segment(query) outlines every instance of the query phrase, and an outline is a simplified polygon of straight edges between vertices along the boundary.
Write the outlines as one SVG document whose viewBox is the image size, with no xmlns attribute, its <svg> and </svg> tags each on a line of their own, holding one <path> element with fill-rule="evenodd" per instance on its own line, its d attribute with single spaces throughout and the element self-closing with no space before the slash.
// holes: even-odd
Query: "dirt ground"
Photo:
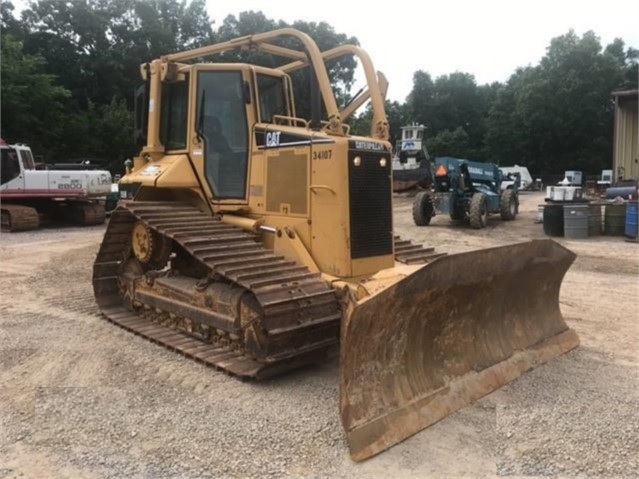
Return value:
<svg viewBox="0 0 639 479">
<path fill-rule="evenodd" d="M 104 232 L 103 227 L 50 229 L 26 233 L 3 234 L 0 240 L 0 478 L 87 477 L 267 477 L 531 477 L 639 477 L 639 368 L 639 246 L 620 237 L 597 237 L 584 240 L 556 240 L 579 255 L 567 274 L 561 289 L 561 311 L 581 340 L 581 347 L 535 370 L 376 457 L 359 464 L 351 462 L 338 416 L 337 360 L 262 383 L 242 382 L 193 362 L 124 331 L 101 319 L 93 300 L 90 282 L 92 262 Z M 395 197 L 395 231 L 405 237 L 453 253 L 544 237 L 542 225 L 534 222 L 542 194 L 522 193 L 520 214 L 513 223 L 491 218 L 487 228 L 477 231 L 451 224 L 447 217 L 435 217 L 429 227 L 416 228 L 411 219 L 411 197 Z"/>
</svg>

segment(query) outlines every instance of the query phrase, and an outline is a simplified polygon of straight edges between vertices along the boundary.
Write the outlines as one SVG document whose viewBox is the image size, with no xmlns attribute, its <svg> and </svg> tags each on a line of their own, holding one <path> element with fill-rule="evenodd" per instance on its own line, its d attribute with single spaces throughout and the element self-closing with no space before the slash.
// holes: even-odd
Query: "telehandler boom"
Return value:
<svg viewBox="0 0 639 479">
<path fill-rule="evenodd" d="M 162 57 L 140 66 L 145 85 L 137 93 L 136 133 L 145 144 L 120 182 L 120 191 L 136 192 L 113 212 L 94 265 L 93 282 L 96 300 L 106 317 L 116 324 L 195 359 L 238 376 L 261 379 L 323 359 L 331 349 L 340 346 L 340 411 L 353 459 L 363 461 L 519 376 L 530 368 L 577 346 L 578 338 L 562 319 L 558 302 L 560 283 L 575 255 L 552 241 L 536 241 L 457 255 L 442 255 L 393 235 L 391 156 L 384 102 L 387 83 L 361 48 L 347 44 L 322 53 L 307 34 L 287 28 Z M 363 67 L 369 88 L 346 108 L 338 109 L 324 62 L 345 54 L 355 55 Z M 204 57 L 238 49 L 263 52 L 288 60 L 272 69 L 247 63 L 202 63 Z M 312 118 L 297 117 L 290 73 L 307 67 L 311 81 Z M 368 99 L 373 105 L 373 120 L 369 137 L 351 136 L 344 120 Z"/>
</svg>

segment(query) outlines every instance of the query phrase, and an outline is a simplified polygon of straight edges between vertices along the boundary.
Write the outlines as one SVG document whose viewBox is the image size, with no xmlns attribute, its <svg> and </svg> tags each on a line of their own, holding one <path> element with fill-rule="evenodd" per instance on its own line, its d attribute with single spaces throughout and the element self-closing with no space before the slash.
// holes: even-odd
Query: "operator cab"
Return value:
<svg viewBox="0 0 639 479">
<path fill-rule="evenodd" d="M 0 170 L 0 184 L 4 185 L 19 176 L 21 172 L 21 169 L 18 154 L 14 148 L 3 145 L 1 149 Z"/>
<path fill-rule="evenodd" d="M 229 199 L 245 197 L 249 149 L 249 133 L 247 117 L 247 96 L 245 90 L 242 71 L 208 70 L 201 70 L 196 72 L 196 94 L 195 131 L 202 142 L 206 177 L 215 197 Z"/>
<path fill-rule="evenodd" d="M 35 170 L 35 164 L 32 153 L 28 145 L 22 144 L 14 144 L 8 145 L 4 144 L 2 147 L 0 168 L 1 178 L 0 184 L 4 185 L 10 181 L 18 178 L 23 171 L 28 170 Z"/>
<path fill-rule="evenodd" d="M 11 147 L 15 149 L 20 159 L 22 166 L 24 170 L 36 170 L 34 159 L 31 150 L 29 146 L 21 143 L 17 144 L 12 144 Z"/>
<path fill-rule="evenodd" d="M 288 93 L 288 76 L 279 72 L 260 68 L 253 67 L 233 70 L 204 69 L 197 72 L 196 121 L 196 132 L 203 142 L 206 176 L 216 198 L 225 199 L 244 199 L 246 195 L 251 139 L 252 127 L 257 123 L 265 123 L 272 124 L 291 116 L 292 106 Z M 251 98 L 257 98 L 258 102 L 253 102 Z"/>
<path fill-rule="evenodd" d="M 201 151 L 197 146 L 192 152 L 200 152 L 204 157 L 204 173 L 215 200 L 244 200 L 247 196 L 247 182 L 250 152 L 255 125 L 260 123 L 267 127 L 273 124 L 292 124 L 295 116 L 290 77 L 281 71 L 247 65 L 229 64 L 200 64 L 187 68 L 180 67 L 181 72 L 173 81 L 163 80 L 159 132 L 159 138 L 167 154 L 187 152 L 194 146 L 189 144 L 189 124 L 193 125 L 195 144 L 202 144 Z M 146 140 L 145 136 L 148 111 L 139 110 L 148 108 L 147 93 L 144 85 L 136 92 L 136 135 L 142 144 Z M 195 105 L 189 110 L 189 90 L 195 90 Z"/>
</svg>

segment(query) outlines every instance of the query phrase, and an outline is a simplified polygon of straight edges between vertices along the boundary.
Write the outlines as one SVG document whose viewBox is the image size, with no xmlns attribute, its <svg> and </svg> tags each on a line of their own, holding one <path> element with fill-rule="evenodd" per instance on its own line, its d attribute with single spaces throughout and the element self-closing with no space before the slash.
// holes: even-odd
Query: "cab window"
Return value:
<svg viewBox="0 0 639 479">
<path fill-rule="evenodd" d="M 28 150 L 22 150 L 21 149 L 20 154 L 25 171 L 26 170 L 33 170 L 35 169 L 35 165 L 34 160 L 30 151 Z"/>
<path fill-rule="evenodd" d="M 166 150 L 186 149 L 187 134 L 188 80 L 162 84 L 162 97 L 160 125 L 160 139 Z"/>
<path fill-rule="evenodd" d="M 0 184 L 4 184 L 16 178 L 20 175 L 20 165 L 16 150 L 6 148 L 2 148 L 0 162 Z"/>
<path fill-rule="evenodd" d="M 261 122 L 272 123 L 274 115 L 290 116 L 286 100 L 285 88 L 284 84 L 285 78 L 262 74 L 257 74 L 257 80 L 258 92 L 259 96 L 260 114 Z"/>
<path fill-rule="evenodd" d="M 216 198 L 244 198 L 246 194 L 246 181 L 248 161 L 248 131 L 244 85 L 240 71 L 200 71 L 198 75 L 196 129 L 204 144 L 205 169 L 206 177 Z"/>
</svg>

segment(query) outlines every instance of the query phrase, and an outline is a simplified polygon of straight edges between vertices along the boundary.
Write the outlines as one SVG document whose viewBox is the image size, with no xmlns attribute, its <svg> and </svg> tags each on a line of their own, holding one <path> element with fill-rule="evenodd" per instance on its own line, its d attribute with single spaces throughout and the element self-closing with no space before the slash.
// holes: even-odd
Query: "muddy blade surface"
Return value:
<svg viewBox="0 0 639 479">
<path fill-rule="evenodd" d="M 347 434 L 351 455 L 354 460 L 363 460 L 384 450 L 518 377 L 526 371 L 577 346 L 579 341 L 575 333 L 566 326 L 559 309 L 559 293 L 561 281 L 576 255 L 551 240 L 542 240 L 442 257 L 379 293 L 360 302 L 342 323 L 340 387 L 340 405 L 342 422 Z"/>
</svg>

